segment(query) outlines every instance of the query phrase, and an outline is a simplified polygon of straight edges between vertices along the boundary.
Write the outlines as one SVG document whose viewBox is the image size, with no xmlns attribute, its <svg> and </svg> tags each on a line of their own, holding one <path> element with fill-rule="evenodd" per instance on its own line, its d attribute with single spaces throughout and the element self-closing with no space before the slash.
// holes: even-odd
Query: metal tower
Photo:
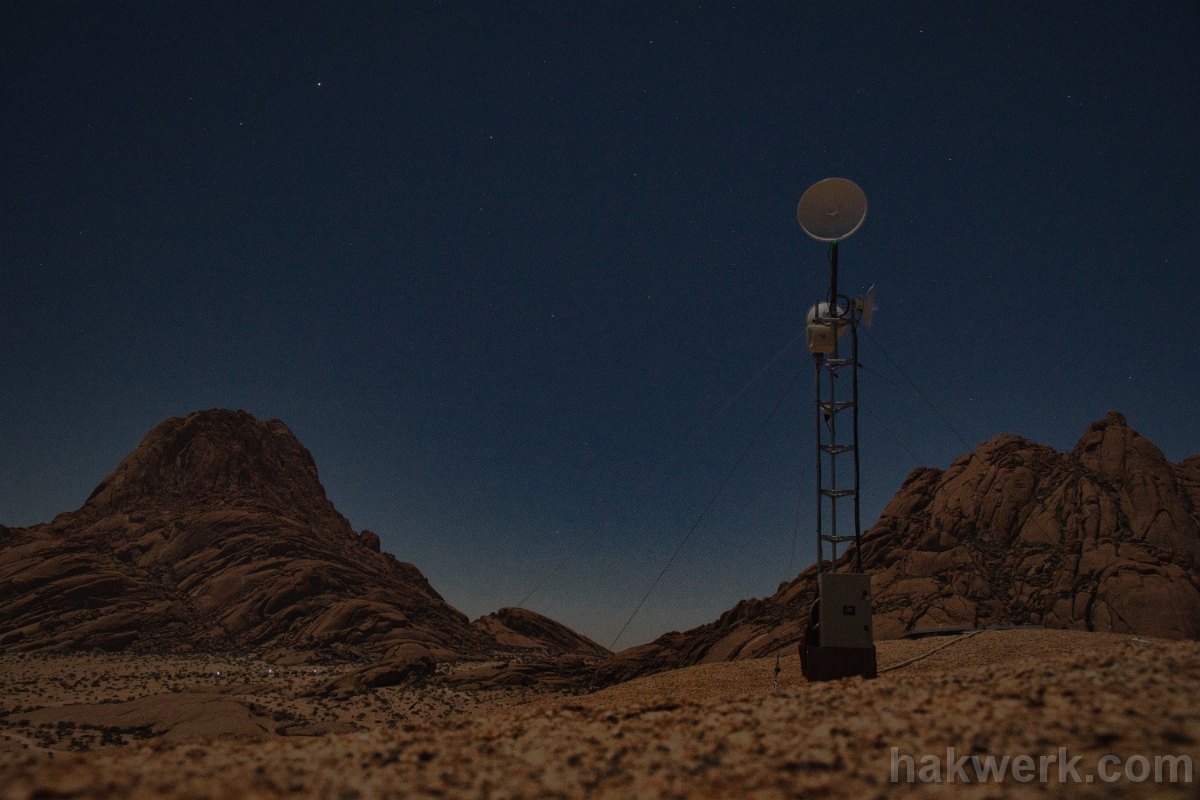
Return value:
<svg viewBox="0 0 1200 800">
<path fill-rule="evenodd" d="M 830 287 L 825 301 L 815 304 L 807 314 L 806 339 L 815 364 L 814 399 L 816 434 L 816 482 L 817 598 L 812 605 L 800 651 L 802 671 L 809 680 L 818 681 L 857 675 L 872 678 L 878 673 L 873 638 L 870 576 L 862 574 L 859 463 L 857 327 L 860 321 L 869 326 L 874 309 L 873 286 L 864 297 L 852 300 L 838 293 L 838 243 L 858 230 L 867 212 L 866 198 L 859 187 L 848 180 L 833 178 L 819 182 L 806 191 L 797 208 L 798 220 L 808 235 L 830 245 Z M 856 546 L 855 570 L 835 574 L 839 546 L 853 542 Z M 853 500 L 853 535 L 839 531 L 839 501 L 849 498 Z M 838 342 L 848 331 L 850 335 L 850 357 L 843 357 Z M 845 455 L 853 455 L 851 480 L 846 480 Z M 830 545 L 830 570 L 825 570 L 825 544 Z M 842 413 L 850 410 L 850 430 L 846 432 Z M 848 369 L 849 385 L 844 378 Z"/>
<path fill-rule="evenodd" d="M 831 551 L 831 569 L 836 566 L 839 545 L 853 541 L 856 546 L 855 571 L 861 572 L 861 539 L 859 458 L 857 325 L 862 312 L 859 301 L 853 302 L 837 293 L 837 269 L 838 241 L 830 245 L 831 281 L 828 301 L 813 307 L 808 324 L 824 327 L 829 333 L 815 332 L 809 334 L 809 346 L 813 353 L 815 369 L 816 481 L 817 485 L 816 508 L 817 570 L 824 571 L 824 544 L 829 543 Z M 839 533 L 838 501 L 850 497 L 853 503 L 853 535 Z M 842 483 L 838 481 L 839 456 L 853 455 L 852 480 L 847 481 L 844 468 Z M 849 330 L 851 338 L 849 358 L 840 357 L 838 341 Z M 842 439 L 838 438 L 840 414 L 850 410 L 850 431 L 842 430 Z M 822 528 L 827 508 L 829 526 L 828 533 Z M 841 375 L 848 367 L 850 374 L 849 385 Z"/>
</svg>

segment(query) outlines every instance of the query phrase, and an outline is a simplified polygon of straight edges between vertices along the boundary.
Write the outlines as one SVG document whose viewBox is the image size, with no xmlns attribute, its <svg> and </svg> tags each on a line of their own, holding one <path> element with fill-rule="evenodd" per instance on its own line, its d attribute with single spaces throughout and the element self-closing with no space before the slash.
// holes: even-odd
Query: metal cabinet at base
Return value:
<svg viewBox="0 0 1200 800">
<path fill-rule="evenodd" d="M 873 647 L 873 637 L 870 575 L 858 573 L 835 573 L 823 572 L 818 575 L 820 638 L 820 647 L 857 648 Z"/>
</svg>

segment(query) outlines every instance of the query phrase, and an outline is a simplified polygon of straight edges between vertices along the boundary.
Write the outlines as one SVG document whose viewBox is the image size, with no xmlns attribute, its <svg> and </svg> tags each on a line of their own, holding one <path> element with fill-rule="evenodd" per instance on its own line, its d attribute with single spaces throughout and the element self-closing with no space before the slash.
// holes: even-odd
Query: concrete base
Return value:
<svg viewBox="0 0 1200 800">
<path fill-rule="evenodd" d="M 825 647 L 812 646 L 802 643 L 799 647 L 802 672 L 809 682 L 827 681 L 856 676 L 872 679 L 878 677 L 876 654 L 874 645 L 865 648 Z"/>
</svg>

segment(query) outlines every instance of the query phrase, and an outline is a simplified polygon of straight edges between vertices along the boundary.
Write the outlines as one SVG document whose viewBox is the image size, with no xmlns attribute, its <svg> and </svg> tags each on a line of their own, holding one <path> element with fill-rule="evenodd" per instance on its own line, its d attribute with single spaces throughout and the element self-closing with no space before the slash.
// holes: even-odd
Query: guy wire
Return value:
<svg viewBox="0 0 1200 800">
<path fill-rule="evenodd" d="M 900 446 L 913 460 L 919 467 L 922 463 L 896 434 L 868 407 L 864 407 L 860 400 L 858 406 L 873 418 Z M 836 379 L 845 387 L 845 382 L 839 376 L 835 375 Z"/>
<path fill-rule="evenodd" d="M 634 618 L 693 533 L 719 496 L 721 492 L 772 419 L 803 372 L 808 368 L 806 364 L 796 375 L 770 413 L 720 484 L 699 516 L 677 547 L 650 587 L 610 645 L 609 650 L 614 650 L 616 644 Z"/>
<path fill-rule="evenodd" d="M 804 489 L 804 471 L 802 463 L 800 472 L 795 519 L 787 572 L 784 583 L 789 584 L 793 578 L 792 573 L 794 562 L 794 557 L 798 536 L 798 532 Z M 772 692 L 778 688 L 778 676 L 781 671 L 780 660 L 784 645 L 777 650 L 777 654 L 772 685 Z"/>
<path fill-rule="evenodd" d="M 568 563 L 589 543 L 617 516 L 628 506 L 631 500 L 638 497 L 649 488 L 666 469 L 677 460 L 688 447 L 734 404 L 774 363 L 793 347 L 805 332 L 801 331 L 780 351 L 761 368 L 757 374 L 700 427 L 695 430 L 676 451 L 658 466 L 638 487 L 630 498 L 619 505 L 585 539 L 580 542 L 518 603 L 517 608 L 523 608 L 526 602 L 538 591 L 564 566 Z"/>
<path fill-rule="evenodd" d="M 863 331 L 867 336 L 917 393 L 930 407 L 941 420 L 969 451 L 973 449 L 933 403 L 926 396 L 875 339 L 864 327 Z"/>
</svg>

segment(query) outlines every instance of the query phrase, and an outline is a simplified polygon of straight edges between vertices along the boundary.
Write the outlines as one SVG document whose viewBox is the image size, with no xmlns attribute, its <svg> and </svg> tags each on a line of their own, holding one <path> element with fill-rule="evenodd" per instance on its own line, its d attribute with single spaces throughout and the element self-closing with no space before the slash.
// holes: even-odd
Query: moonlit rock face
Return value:
<svg viewBox="0 0 1200 800">
<path fill-rule="evenodd" d="M 1176 639 L 1200 639 L 1200 454 L 1172 465 L 1155 445 L 1130 428 L 1122 414 L 1114 412 L 1089 426 L 1072 452 L 1062 453 L 1014 435 L 1000 435 L 956 460 L 947 470 L 915 468 L 873 526 L 863 534 L 863 570 L 872 574 L 876 639 L 890 639 L 910 630 L 997 625 L 1030 625 Z M 785 646 L 792 653 L 815 595 L 815 568 L 809 568 L 768 598 L 742 601 L 715 622 L 626 651 L 601 667 L 597 683 L 611 683 L 677 666 L 769 656 Z M 842 570 L 853 556 L 853 548 L 840 561 Z"/>
<path fill-rule="evenodd" d="M 326 496 L 312 456 L 279 419 L 260 421 L 244 411 L 214 409 L 165 420 L 101 483 L 78 511 L 59 515 L 53 522 L 26 529 L 0 528 L 0 651 L 64 651 L 81 650 L 188 651 L 253 650 L 302 661 L 306 654 L 353 658 L 409 647 L 410 661 L 486 652 L 500 645 L 439 595 L 416 567 L 381 551 L 379 537 L 371 531 L 355 532 Z M 549 649 L 571 645 L 570 637 L 563 635 Z"/>
</svg>

